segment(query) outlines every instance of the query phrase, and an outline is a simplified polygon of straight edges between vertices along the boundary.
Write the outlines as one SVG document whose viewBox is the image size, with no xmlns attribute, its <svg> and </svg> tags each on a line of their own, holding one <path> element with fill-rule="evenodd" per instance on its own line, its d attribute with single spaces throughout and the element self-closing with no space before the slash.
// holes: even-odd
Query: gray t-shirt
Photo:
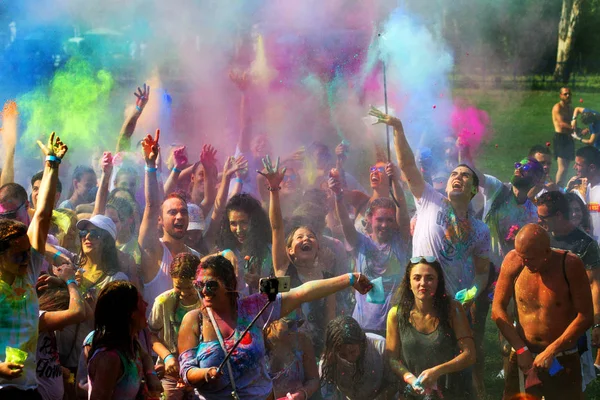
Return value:
<svg viewBox="0 0 600 400">
<path fill-rule="evenodd" d="M 576 228 L 568 234 L 564 236 L 551 236 L 551 246 L 558 249 L 567 250 L 577 255 L 583 262 L 586 270 L 592 270 L 600 266 L 600 249 L 595 239 L 579 228 Z"/>
</svg>

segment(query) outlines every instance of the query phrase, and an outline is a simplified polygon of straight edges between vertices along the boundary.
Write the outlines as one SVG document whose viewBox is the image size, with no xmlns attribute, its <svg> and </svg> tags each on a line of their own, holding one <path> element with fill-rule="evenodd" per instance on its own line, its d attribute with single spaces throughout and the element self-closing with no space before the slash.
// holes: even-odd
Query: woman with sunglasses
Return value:
<svg viewBox="0 0 600 400">
<path fill-rule="evenodd" d="M 273 322 L 265 329 L 268 371 L 272 380 L 276 398 L 309 399 L 319 388 L 319 376 L 314 349 L 311 340 L 304 333 L 298 332 L 298 329 L 305 321 L 291 315 Z"/>
<path fill-rule="evenodd" d="M 440 263 L 432 256 L 416 256 L 410 260 L 401 284 L 394 297 L 394 305 L 389 312 L 387 322 L 386 349 L 391 369 L 404 383 L 403 388 L 405 399 L 421 399 L 424 394 L 430 399 L 468 399 L 471 391 L 470 375 L 463 372 L 466 368 L 475 363 L 475 344 L 464 309 L 459 303 L 451 299 L 446 292 L 444 276 Z"/>
<path fill-rule="evenodd" d="M 368 292 L 372 286 L 366 277 L 358 273 L 348 274 L 327 279 L 308 282 L 285 293 L 279 293 L 273 302 L 268 305 L 267 294 L 258 293 L 240 299 L 237 289 L 237 280 L 233 266 L 225 257 L 217 256 L 209 258 L 200 264 L 196 277 L 196 282 L 202 301 L 202 307 L 186 314 L 182 322 L 179 334 L 178 346 L 180 357 L 180 373 L 183 380 L 197 389 L 201 399 L 224 399 L 232 397 L 242 399 L 274 399 L 273 386 L 266 367 L 266 349 L 262 328 L 270 322 L 282 318 L 300 307 L 302 303 L 317 300 L 352 286 L 362 294 Z M 239 339 L 239 344 L 228 361 L 219 369 L 220 364 L 224 361 L 225 354 L 223 347 L 229 352 Z M 265 311 L 253 326 L 244 334 L 245 330 L 261 309 L 266 306 Z"/>
</svg>

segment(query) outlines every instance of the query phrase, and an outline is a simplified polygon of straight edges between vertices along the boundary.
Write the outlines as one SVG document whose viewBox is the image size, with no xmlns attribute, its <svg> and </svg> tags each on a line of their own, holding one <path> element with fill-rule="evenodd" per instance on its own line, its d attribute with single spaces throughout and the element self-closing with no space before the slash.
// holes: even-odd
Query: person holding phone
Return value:
<svg viewBox="0 0 600 400">
<path fill-rule="evenodd" d="M 302 303 L 316 300 L 332 294 L 351 286 L 363 295 L 373 287 L 364 275 L 357 273 L 341 275 L 333 278 L 308 282 L 285 293 L 279 293 L 269 306 L 267 294 L 258 293 L 240 299 L 237 290 L 237 281 L 233 265 L 224 256 L 213 256 L 200 263 L 195 282 L 203 303 L 201 307 L 186 314 L 180 327 L 178 345 L 181 377 L 186 383 L 195 387 L 201 399 L 212 398 L 227 398 L 231 395 L 240 399 L 274 399 L 273 384 L 266 368 L 266 351 L 263 327 L 273 321 L 280 319 L 300 307 Z M 244 333 L 253 319 L 266 304 L 266 311 L 248 331 Z M 240 344 L 232 353 L 231 358 L 220 367 L 227 352 L 231 351 L 234 345 L 241 338 Z"/>
</svg>

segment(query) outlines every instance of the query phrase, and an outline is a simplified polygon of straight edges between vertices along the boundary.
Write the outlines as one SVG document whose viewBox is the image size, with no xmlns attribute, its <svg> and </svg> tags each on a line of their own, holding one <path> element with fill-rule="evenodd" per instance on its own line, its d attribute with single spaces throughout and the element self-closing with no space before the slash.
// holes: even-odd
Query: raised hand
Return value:
<svg viewBox="0 0 600 400">
<path fill-rule="evenodd" d="M 150 91 L 150 86 L 147 86 L 145 82 L 142 87 L 143 88 L 138 87 L 137 92 L 133 92 L 136 97 L 136 107 L 140 108 L 139 112 L 140 111 L 144 108 L 147 103 L 149 99 Z"/>
<path fill-rule="evenodd" d="M 180 170 L 181 170 L 189 165 L 189 163 L 185 146 L 182 146 L 177 148 L 173 151 L 173 155 L 174 167 Z"/>
<path fill-rule="evenodd" d="M 5 103 L 2 113 L 3 128 L 2 129 L 2 140 L 4 144 L 5 149 L 13 148 L 16 146 L 17 138 L 18 110 L 16 102 L 12 100 L 10 100 Z"/>
<path fill-rule="evenodd" d="M 52 132 L 46 146 L 39 140 L 36 142 L 46 156 L 53 156 L 61 160 L 64 156 L 68 150 L 68 148 L 60 139 L 54 132 Z M 57 137 L 55 141 L 55 136 Z"/>
<path fill-rule="evenodd" d="M 225 163 L 223 170 L 223 175 L 229 178 L 239 171 L 247 170 L 248 166 L 248 161 L 241 155 L 236 158 L 232 157 L 228 157 Z"/>
<path fill-rule="evenodd" d="M 113 165 L 113 157 L 111 152 L 104 152 L 100 161 L 101 168 L 103 172 L 107 175 L 112 173 Z"/>
<path fill-rule="evenodd" d="M 266 173 L 257 170 L 256 172 L 262 175 L 267 179 L 268 185 L 268 189 L 272 191 L 280 190 L 280 185 L 283 180 L 285 174 L 286 168 L 280 170 L 279 167 L 280 161 L 279 156 L 274 167 L 268 154 L 262 160 Z"/>
<path fill-rule="evenodd" d="M 54 266 L 53 268 L 53 272 L 54 274 L 65 282 L 76 279 L 75 278 L 75 274 L 76 270 L 74 269 L 72 265 L 64 264 L 60 266 Z"/>
<path fill-rule="evenodd" d="M 343 186 L 339 177 L 339 175 L 335 176 L 330 173 L 330 177 L 328 179 L 327 184 L 328 182 L 328 187 L 335 195 L 339 195 L 342 194 L 343 190 Z"/>
<path fill-rule="evenodd" d="M 230 70 L 229 75 L 230 80 L 237 86 L 239 90 L 243 92 L 247 90 L 250 85 L 250 78 L 248 72 L 246 71 L 243 72 L 239 71 Z"/>
<path fill-rule="evenodd" d="M 361 294 L 363 295 L 369 292 L 373 287 L 372 283 L 369 280 L 366 276 L 360 273 L 354 273 L 355 276 L 358 275 L 353 287 L 355 289 Z"/>
<path fill-rule="evenodd" d="M 378 124 L 383 123 L 387 125 L 394 126 L 400 125 L 401 127 L 401 121 L 397 118 L 386 114 L 376 108 L 372 106 L 371 106 L 370 110 L 368 114 L 371 116 L 375 117 L 379 120 L 373 124 Z"/>
<path fill-rule="evenodd" d="M 394 164 L 390 162 L 391 163 L 386 164 L 385 168 L 385 172 L 388 177 L 392 179 L 396 179 L 400 176 L 399 175 L 397 168 Z"/>
<path fill-rule="evenodd" d="M 147 164 L 151 164 L 151 168 L 156 166 L 156 162 L 159 152 L 160 147 L 159 146 L 160 130 L 158 129 L 156 130 L 155 139 L 150 135 L 148 135 L 143 139 L 141 144 L 142 146 L 144 158 Z"/>
<path fill-rule="evenodd" d="M 335 151 L 338 160 L 342 161 L 346 161 L 348 152 L 349 150 L 349 145 L 347 141 L 343 140 L 341 143 L 336 146 Z"/>
<path fill-rule="evenodd" d="M 209 144 L 204 144 L 206 145 L 203 145 L 202 151 L 200 155 L 200 161 L 206 170 L 208 170 L 208 168 L 213 167 L 216 163 L 216 157 L 217 151 L 213 146 Z"/>
</svg>

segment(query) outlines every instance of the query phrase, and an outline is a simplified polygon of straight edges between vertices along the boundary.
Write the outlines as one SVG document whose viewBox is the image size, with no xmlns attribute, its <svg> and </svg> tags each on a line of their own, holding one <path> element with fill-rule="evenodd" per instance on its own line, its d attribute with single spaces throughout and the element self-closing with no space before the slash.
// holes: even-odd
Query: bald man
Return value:
<svg viewBox="0 0 600 400">
<path fill-rule="evenodd" d="M 579 358 L 576 345 L 578 338 L 592 325 L 593 313 L 591 292 L 583 262 L 572 253 L 551 248 L 549 234 L 538 224 L 527 224 L 520 230 L 515 240 L 515 250 L 510 251 L 504 259 L 497 284 L 492 309 L 492 318 L 513 349 L 505 379 L 504 400 L 519 392 L 519 369 L 528 377 L 527 382 L 534 381 L 536 376 L 542 383 L 528 388 L 527 392 L 546 399 L 583 399 Z M 507 312 L 509 302 L 514 296 L 517 310 L 517 323 L 515 327 Z M 565 368 L 551 376 L 549 370 L 555 359 Z"/>
</svg>

